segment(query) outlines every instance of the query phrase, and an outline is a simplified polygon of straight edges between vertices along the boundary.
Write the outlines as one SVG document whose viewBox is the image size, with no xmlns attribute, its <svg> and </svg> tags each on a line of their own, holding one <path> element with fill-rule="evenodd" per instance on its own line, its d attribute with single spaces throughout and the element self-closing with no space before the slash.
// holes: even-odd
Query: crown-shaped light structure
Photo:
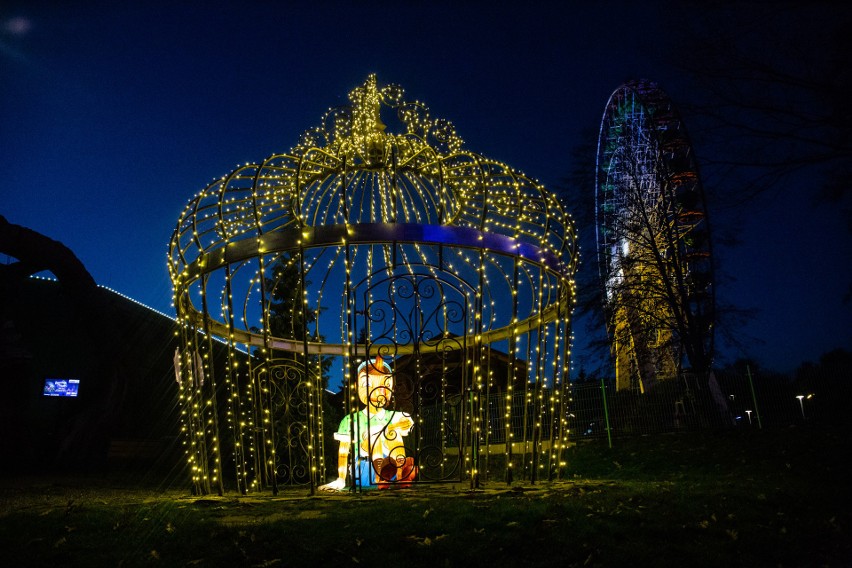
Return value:
<svg viewBox="0 0 852 568">
<path fill-rule="evenodd" d="M 176 302 L 181 320 L 198 321 L 201 314 L 202 280 L 224 272 L 247 272 L 247 261 L 269 255 L 353 244 L 404 242 L 452 246 L 454 254 L 482 247 L 492 254 L 513 256 L 542 268 L 562 281 L 567 297 L 573 297 L 573 273 L 577 257 L 572 221 L 557 199 L 540 184 L 503 163 L 463 149 L 463 143 L 450 121 L 432 117 L 424 103 L 405 100 L 403 89 L 393 84 L 380 88 L 373 74 L 349 94 L 350 106 L 329 109 L 320 126 L 306 131 L 296 146 L 287 154 L 276 154 L 259 163 L 241 165 L 227 175 L 211 183 L 187 204 L 170 244 L 170 268 L 177 295 Z M 260 327 L 263 318 L 228 306 L 223 312 L 237 314 L 245 326 L 235 334 L 244 340 L 252 327 Z M 264 275 L 255 269 L 240 285 L 230 276 L 231 296 L 236 289 L 259 292 L 257 286 Z M 236 333 L 222 318 L 212 317 L 213 329 L 226 336 Z M 418 247 L 406 257 L 428 266 L 434 259 L 417 258 L 429 251 Z M 364 274 L 373 273 L 384 260 L 372 255 L 371 266 L 364 266 Z M 350 271 L 366 253 L 360 249 L 351 260 Z M 307 269 L 314 271 L 319 267 L 309 262 Z M 383 120 L 383 111 L 395 111 Z"/>
<path fill-rule="evenodd" d="M 559 201 L 540 184 L 502 162 L 466 150 L 451 121 L 434 117 L 423 103 L 408 100 L 398 85 L 380 86 L 373 74 L 349 93 L 349 105 L 328 110 L 317 127 L 307 130 L 289 152 L 273 155 L 259 162 L 242 165 L 211 183 L 189 201 L 169 242 L 169 265 L 185 347 L 183 369 L 197 369 L 197 333 L 224 341 L 232 355 L 226 366 L 230 416 L 246 415 L 246 428 L 258 428 L 255 417 L 267 412 L 255 394 L 246 394 L 240 385 L 256 384 L 283 360 L 296 376 L 320 376 L 319 357 L 333 358 L 352 372 L 364 357 L 382 356 L 389 361 L 442 353 L 469 353 L 465 380 L 480 390 L 497 380 L 483 361 L 493 348 L 523 362 L 531 384 L 561 384 L 570 358 L 570 315 L 574 300 L 574 273 L 577 257 L 573 223 Z M 186 416 L 195 416 L 195 400 L 200 394 L 186 391 Z M 208 463 L 207 454 L 198 449 L 192 463 Z M 199 469 L 198 478 L 209 484 L 209 465 Z M 249 363 L 236 361 L 239 351 L 252 353 Z M 202 416 L 197 427 L 187 426 L 188 432 L 205 432 Z M 312 383 L 307 392 L 320 393 L 322 384 Z M 193 439 L 191 447 L 202 448 L 201 439 Z"/>
</svg>

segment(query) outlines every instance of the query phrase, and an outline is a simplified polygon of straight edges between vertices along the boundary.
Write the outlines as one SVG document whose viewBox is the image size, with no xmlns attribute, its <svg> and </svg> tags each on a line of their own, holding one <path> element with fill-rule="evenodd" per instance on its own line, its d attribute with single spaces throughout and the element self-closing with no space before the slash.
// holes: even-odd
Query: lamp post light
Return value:
<svg viewBox="0 0 852 568">
<path fill-rule="evenodd" d="M 751 415 L 753 411 L 751 410 L 747 410 L 745 411 L 748 417 L 748 420 L 750 425 L 752 424 L 752 420 Z"/>
<path fill-rule="evenodd" d="M 804 395 L 798 395 L 794 398 L 797 398 L 800 404 L 801 413 L 802 413 L 803 420 L 805 419 L 805 415 L 803 403 Z"/>
</svg>

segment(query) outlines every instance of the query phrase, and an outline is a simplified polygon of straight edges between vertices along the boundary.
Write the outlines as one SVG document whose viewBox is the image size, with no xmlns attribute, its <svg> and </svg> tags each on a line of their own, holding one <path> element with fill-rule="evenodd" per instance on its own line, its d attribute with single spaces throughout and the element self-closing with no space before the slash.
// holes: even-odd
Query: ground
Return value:
<svg viewBox="0 0 852 568">
<path fill-rule="evenodd" d="M 311 494 L 304 488 L 287 489 L 276 496 L 265 494 L 196 497 L 183 488 L 138 482 L 131 476 L 9 478 L 0 481 L 0 566 L 293 566 L 316 565 L 448 566 L 471 565 L 520 566 L 852 566 L 852 490 L 848 487 L 850 442 L 845 430 L 800 428 L 769 431 L 676 434 L 615 441 L 611 450 L 604 440 L 579 444 L 569 452 L 569 467 L 563 480 L 540 484 L 490 482 L 481 490 L 471 491 L 468 485 L 431 485 L 393 491 L 374 491 L 361 494 Z"/>
</svg>

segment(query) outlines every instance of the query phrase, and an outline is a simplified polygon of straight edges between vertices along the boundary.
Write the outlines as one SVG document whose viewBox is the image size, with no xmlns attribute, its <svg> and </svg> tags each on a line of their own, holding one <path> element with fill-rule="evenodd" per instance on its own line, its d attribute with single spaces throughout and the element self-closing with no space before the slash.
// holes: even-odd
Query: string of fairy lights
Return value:
<svg viewBox="0 0 852 568">
<path fill-rule="evenodd" d="M 435 466 L 420 463 L 420 481 L 439 481 L 521 476 L 540 480 L 561 475 L 566 437 L 567 371 L 570 365 L 570 317 L 574 302 L 577 255 L 573 223 L 556 198 L 538 183 L 505 164 L 465 150 L 451 122 L 433 117 L 424 103 L 407 101 L 399 86 L 379 86 L 372 76 L 349 94 L 350 106 L 328 110 L 319 127 L 307 131 L 288 153 L 274 155 L 258 164 L 243 164 L 208 185 L 187 203 L 170 242 L 169 263 L 182 342 L 180 399 L 186 452 L 194 489 L 200 493 L 223 492 L 227 486 L 244 493 L 294 483 L 316 486 L 325 481 L 328 424 L 324 399 L 324 360 L 329 361 L 345 393 L 345 411 L 355 410 L 358 402 L 350 368 L 379 351 L 397 362 L 414 357 L 416 373 L 425 372 L 430 356 L 441 362 L 434 407 L 413 408 L 418 427 L 410 441 L 412 455 L 438 455 Z M 209 341 L 215 336 L 227 344 L 227 353 L 217 357 Z M 276 323 L 283 316 L 293 333 L 276 336 Z M 286 314 L 271 311 L 283 298 L 290 298 Z M 464 402 L 452 396 L 462 389 Z"/>
</svg>

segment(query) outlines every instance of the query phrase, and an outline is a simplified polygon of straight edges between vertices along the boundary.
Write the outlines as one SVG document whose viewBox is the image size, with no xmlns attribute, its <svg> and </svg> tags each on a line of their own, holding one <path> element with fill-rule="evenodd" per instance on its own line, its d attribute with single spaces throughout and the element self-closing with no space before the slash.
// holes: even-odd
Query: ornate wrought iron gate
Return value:
<svg viewBox="0 0 852 568">
<path fill-rule="evenodd" d="M 321 421 L 317 409 L 320 403 L 314 384 L 318 382 L 309 364 L 306 369 L 303 355 L 299 354 L 286 358 L 281 358 L 257 365 L 253 371 L 254 396 L 258 400 L 253 406 L 255 414 L 253 424 L 257 425 L 257 435 L 254 470 L 261 473 L 261 484 L 275 488 L 280 484 L 289 485 L 309 484 L 318 458 L 322 453 Z"/>
<path fill-rule="evenodd" d="M 474 441 L 470 427 L 470 413 L 475 411 L 470 404 L 473 394 L 470 372 L 472 366 L 465 363 L 472 350 L 464 331 L 469 329 L 470 299 L 474 290 L 465 283 L 437 276 L 405 273 L 373 282 L 354 300 L 366 308 L 355 311 L 361 315 L 366 342 L 366 356 L 371 359 L 380 355 L 385 360 L 391 359 L 395 386 L 392 404 L 394 409 L 411 415 L 415 425 L 405 441 L 406 457 L 412 457 L 418 471 L 416 482 L 462 480 L 473 471 L 472 450 Z"/>
</svg>

